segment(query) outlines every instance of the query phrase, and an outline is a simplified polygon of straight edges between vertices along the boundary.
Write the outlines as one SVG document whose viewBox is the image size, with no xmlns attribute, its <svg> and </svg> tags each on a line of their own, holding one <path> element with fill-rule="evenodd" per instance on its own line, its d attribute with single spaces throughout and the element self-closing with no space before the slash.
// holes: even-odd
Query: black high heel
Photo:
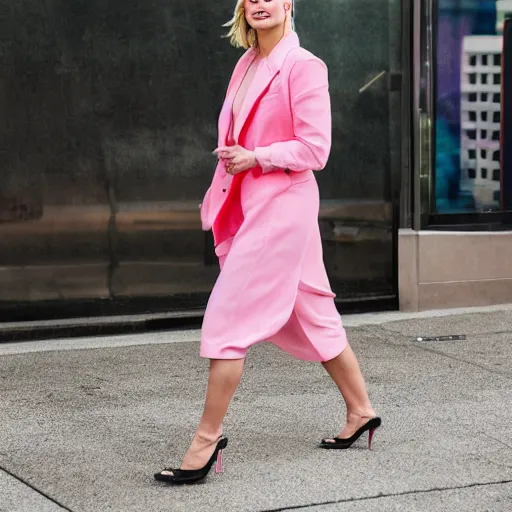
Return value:
<svg viewBox="0 0 512 512">
<path fill-rule="evenodd" d="M 320 444 L 320 447 L 328 449 L 346 449 L 350 447 L 364 432 L 369 431 L 369 444 L 368 446 L 371 451 L 372 440 L 375 431 L 381 424 L 381 417 L 374 417 L 361 427 L 349 438 L 341 438 L 337 437 L 333 438 L 334 442 L 330 442 L 326 439 L 323 439 Z"/>
<path fill-rule="evenodd" d="M 216 461 L 216 473 L 222 473 L 222 450 L 225 449 L 228 443 L 228 439 L 224 437 L 218 441 L 213 454 L 205 466 L 196 470 L 187 470 L 168 468 L 162 470 L 162 472 L 153 474 L 156 480 L 176 485 L 189 484 L 197 483 L 205 478 L 208 474 L 214 462 Z M 173 475 L 165 475 L 161 473 L 164 471 L 168 471 L 173 473 Z"/>
</svg>

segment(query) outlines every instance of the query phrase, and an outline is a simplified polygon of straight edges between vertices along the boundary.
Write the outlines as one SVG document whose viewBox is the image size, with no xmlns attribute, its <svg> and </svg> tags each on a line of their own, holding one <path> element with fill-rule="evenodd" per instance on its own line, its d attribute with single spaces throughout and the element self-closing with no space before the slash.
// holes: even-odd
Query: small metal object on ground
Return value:
<svg viewBox="0 0 512 512">
<path fill-rule="evenodd" d="M 463 341 L 467 340 L 466 335 L 445 335 L 447 336 L 427 337 L 418 337 L 417 336 L 416 341 L 420 342 L 437 341 Z"/>
</svg>

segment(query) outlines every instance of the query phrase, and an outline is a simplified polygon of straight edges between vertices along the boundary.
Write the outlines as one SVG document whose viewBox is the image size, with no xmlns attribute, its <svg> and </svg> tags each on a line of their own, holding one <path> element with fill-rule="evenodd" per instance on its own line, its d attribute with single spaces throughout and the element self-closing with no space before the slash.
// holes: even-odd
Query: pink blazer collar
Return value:
<svg viewBox="0 0 512 512">
<path fill-rule="evenodd" d="M 287 55 L 291 50 L 300 46 L 299 38 L 295 32 L 291 32 L 280 41 L 272 51 L 269 56 L 260 63 L 252 82 L 248 90 L 240 112 L 236 130 L 233 134 L 235 140 L 237 140 L 254 106 L 280 70 Z M 251 48 L 242 56 L 234 70 L 228 89 L 219 124 L 219 145 L 224 145 L 231 126 L 232 113 L 232 109 L 234 98 L 249 67 L 256 55 L 257 51 Z"/>
</svg>

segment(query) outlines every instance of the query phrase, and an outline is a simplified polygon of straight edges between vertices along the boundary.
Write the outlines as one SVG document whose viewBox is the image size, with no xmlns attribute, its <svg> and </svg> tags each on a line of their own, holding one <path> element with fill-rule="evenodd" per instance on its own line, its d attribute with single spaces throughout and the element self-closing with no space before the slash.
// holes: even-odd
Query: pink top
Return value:
<svg viewBox="0 0 512 512">
<path fill-rule="evenodd" d="M 237 91 L 233 102 L 232 113 L 231 133 L 230 137 L 236 145 L 237 141 L 234 141 L 233 133 L 235 132 L 239 133 L 240 131 L 236 125 L 240 111 L 241 111 L 245 98 L 250 87 L 259 65 L 262 59 L 258 54 L 253 60 L 246 72 L 238 90 Z"/>
</svg>

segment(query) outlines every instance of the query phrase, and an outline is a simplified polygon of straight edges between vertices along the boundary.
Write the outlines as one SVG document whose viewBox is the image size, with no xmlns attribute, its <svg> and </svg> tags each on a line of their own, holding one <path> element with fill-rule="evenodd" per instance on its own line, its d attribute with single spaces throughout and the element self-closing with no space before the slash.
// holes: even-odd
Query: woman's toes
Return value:
<svg viewBox="0 0 512 512">
<path fill-rule="evenodd" d="M 169 471 L 162 471 L 161 474 L 163 475 L 170 476 L 174 476 L 173 472 Z"/>
</svg>

